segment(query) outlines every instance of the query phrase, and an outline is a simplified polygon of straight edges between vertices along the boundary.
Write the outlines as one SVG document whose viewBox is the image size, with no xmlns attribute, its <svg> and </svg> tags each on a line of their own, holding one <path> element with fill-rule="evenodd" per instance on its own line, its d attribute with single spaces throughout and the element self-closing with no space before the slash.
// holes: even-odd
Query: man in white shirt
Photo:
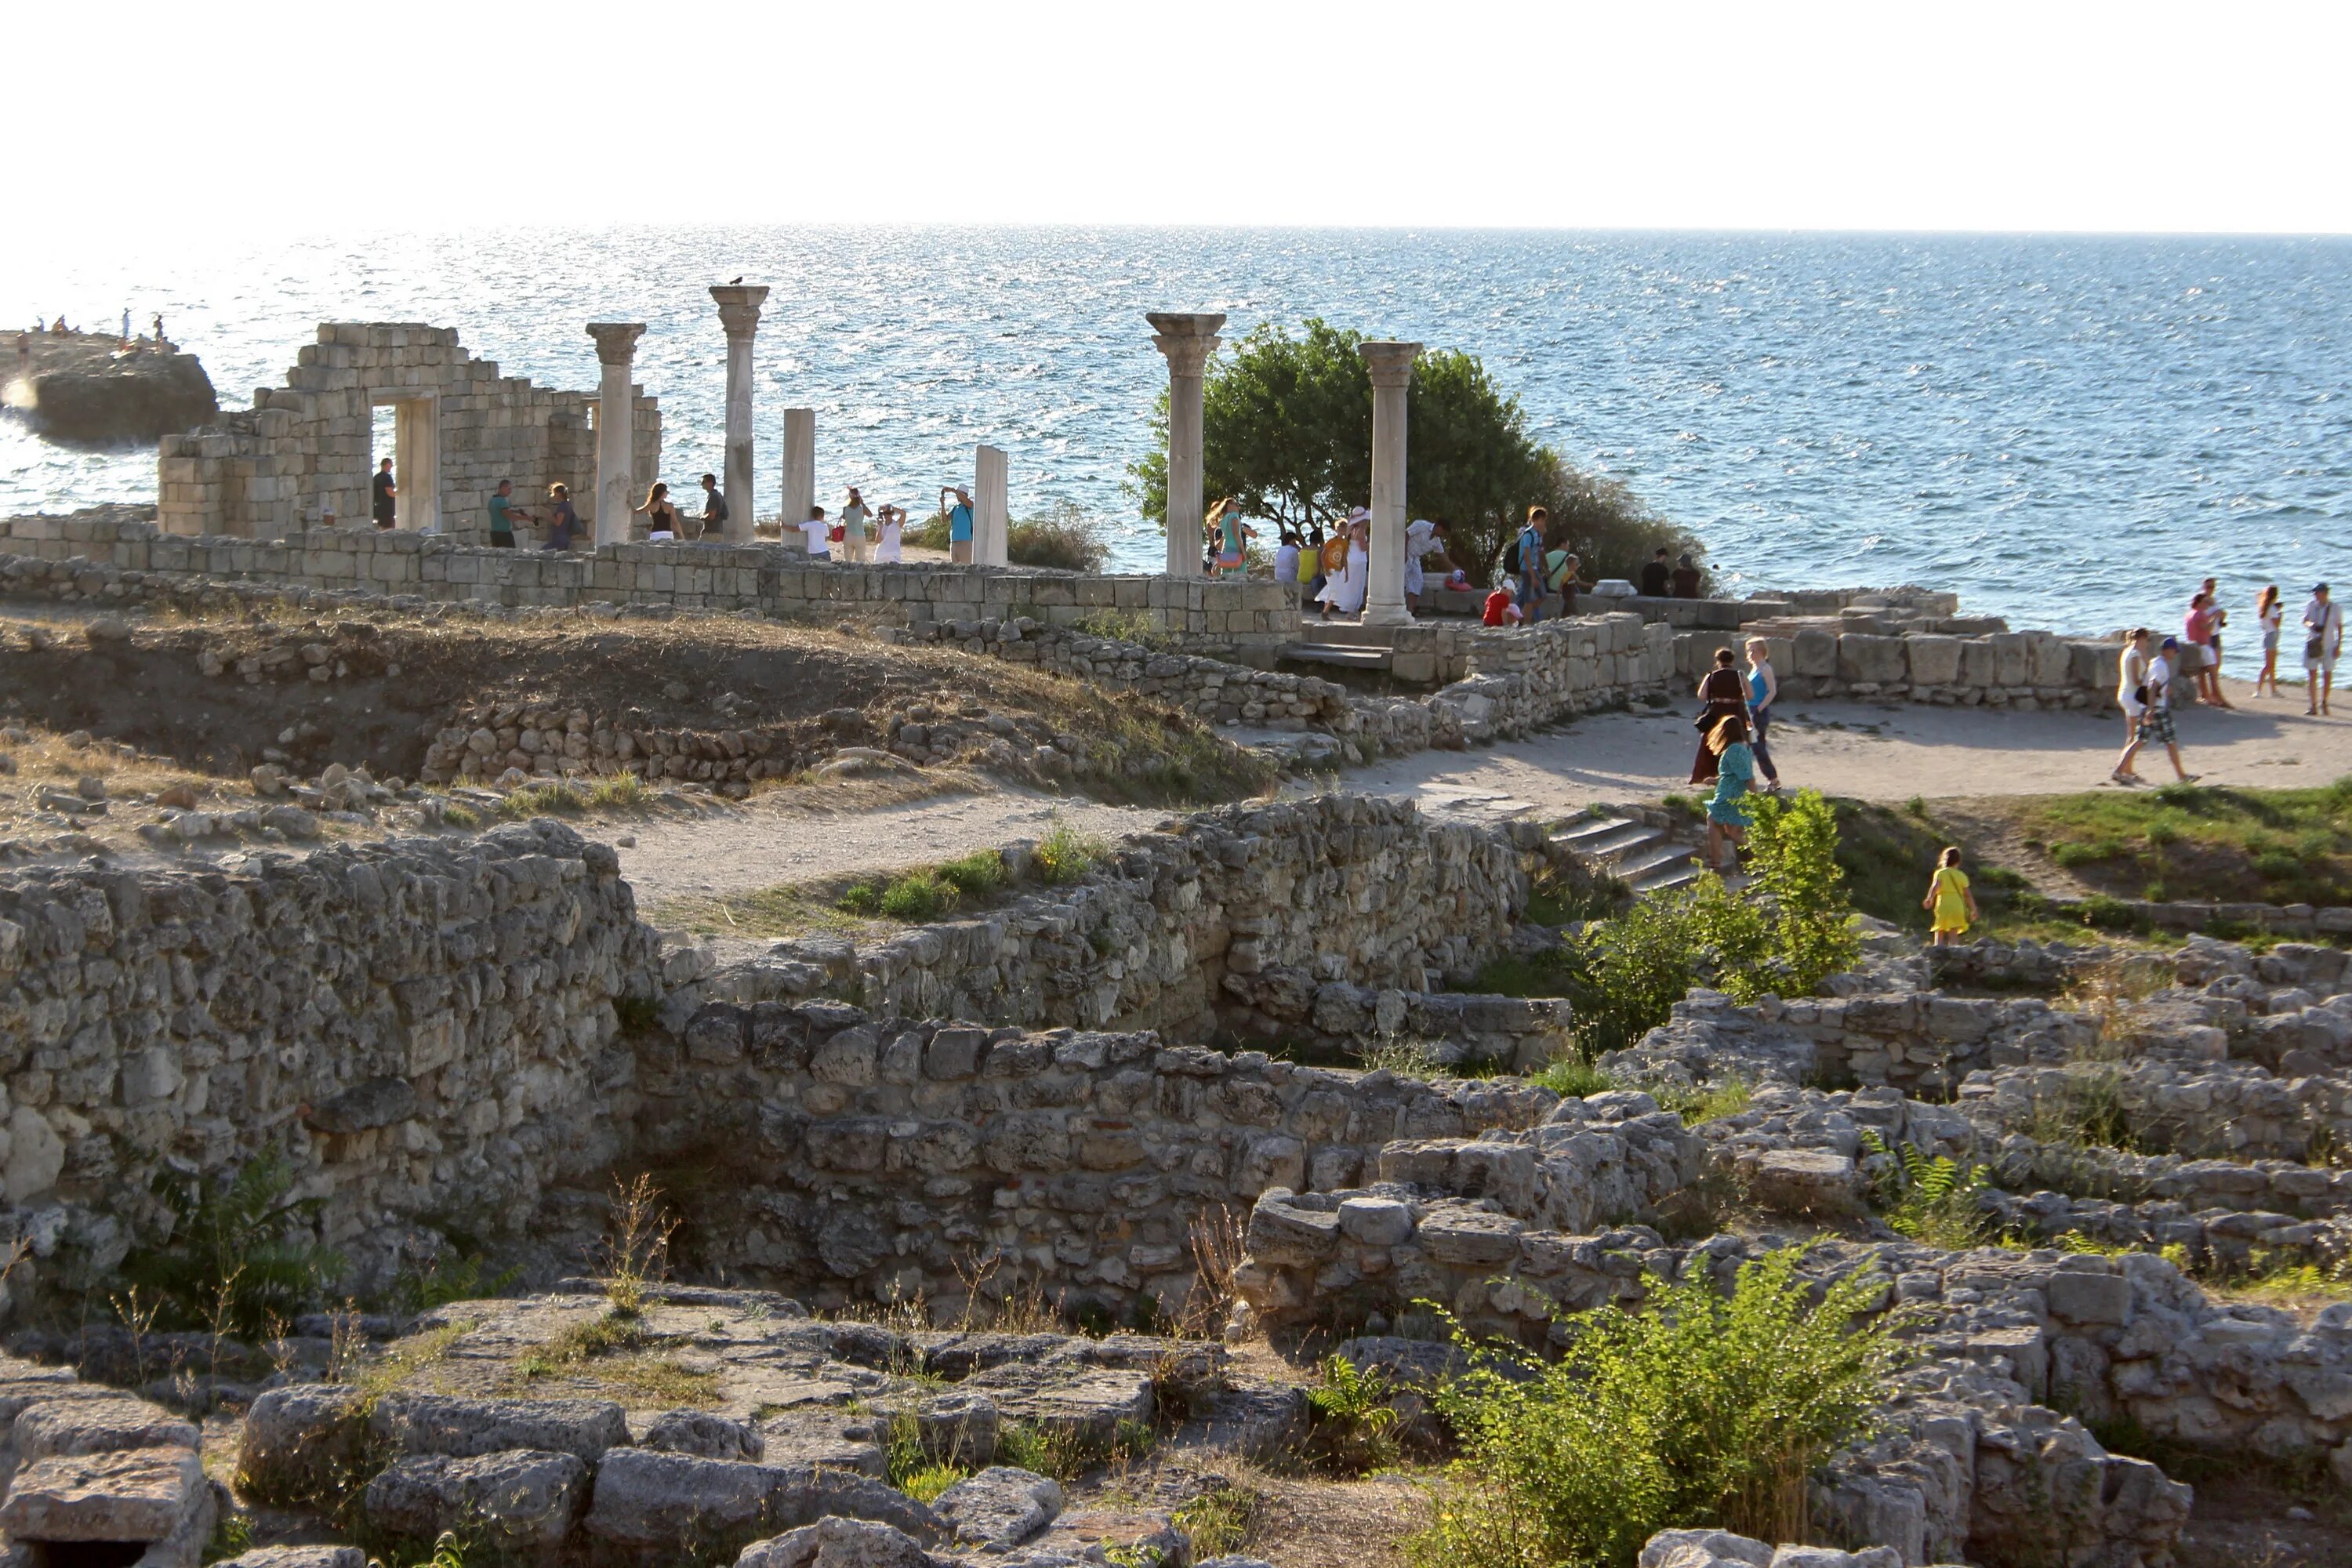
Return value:
<svg viewBox="0 0 2352 1568">
<path fill-rule="evenodd" d="M 799 525 L 803 533 L 806 543 L 806 553 L 812 562 L 824 562 L 830 560 L 828 537 L 830 531 L 823 506 L 815 506 L 811 509 L 810 518 Z"/>
<path fill-rule="evenodd" d="M 2313 585 L 2313 597 L 2304 612 L 2303 622 L 2306 631 L 2305 665 L 2309 705 L 2307 714 L 2328 715 L 2334 668 L 2340 654 L 2343 627 L 2343 607 L 2332 601 L 2329 584 L 2324 582 Z"/>
<path fill-rule="evenodd" d="M 2193 783 L 2198 776 L 2186 773 L 2182 764 L 2168 694 L 2175 662 L 2180 657 L 2179 639 L 2168 637 L 2163 639 L 2158 656 L 2147 663 L 2145 678 L 2146 702 L 2136 737 L 2126 748 L 2115 772 L 2120 777 L 2132 774 L 2132 763 L 2138 750 L 2151 740 L 2163 742 L 2180 783 Z"/>
<path fill-rule="evenodd" d="M 2110 772 L 2113 782 L 2128 784 L 2139 782 L 2139 776 L 2130 763 L 2137 747 L 2140 720 L 2146 710 L 2145 693 L 2152 634 L 2147 627 L 2137 627 L 2129 632 L 2118 662 L 2118 683 L 2115 698 L 2126 721 L 2126 745 L 2116 767 Z"/>
</svg>

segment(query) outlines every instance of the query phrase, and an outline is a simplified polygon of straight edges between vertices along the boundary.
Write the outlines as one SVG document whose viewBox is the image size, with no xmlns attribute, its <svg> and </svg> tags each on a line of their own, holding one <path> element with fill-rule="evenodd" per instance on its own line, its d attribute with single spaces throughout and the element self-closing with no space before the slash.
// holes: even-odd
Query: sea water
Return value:
<svg viewBox="0 0 2352 1568">
<path fill-rule="evenodd" d="M 155 241 L 88 258 L 22 252 L 0 268 L 0 308 L 99 329 L 163 312 L 170 337 L 202 356 L 226 406 L 276 384 L 321 320 L 453 324 L 470 351 L 548 385 L 593 390 L 598 374 L 586 321 L 646 320 L 635 374 L 663 402 L 663 474 L 680 495 L 721 464 L 725 343 L 707 286 L 739 276 L 772 286 L 756 348 L 757 512 L 778 510 L 782 409 L 816 409 L 820 500 L 836 504 L 845 485 L 927 514 L 943 485 L 969 481 L 975 442 L 1008 449 L 1016 517 L 1066 499 L 1108 522 L 1117 564 L 1150 570 L 1163 550 L 1128 485 L 1166 374 L 1141 315 L 1151 309 L 1224 310 L 1228 335 L 1306 319 L 1475 353 L 1524 409 L 1530 429 L 1576 463 L 1613 475 L 1701 536 L 1730 589 L 1907 582 L 1958 590 L 1969 609 L 2072 632 L 2176 623 L 2198 578 L 2218 576 L 2248 648 L 2253 594 L 2275 581 L 2294 610 L 2313 579 L 2352 580 L 2346 524 L 2352 461 L 2352 242 L 2344 239 L 1100 228 L 717 227 L 685 224 L 585 233 L 524 229 L 202 246 Z M 42 442 L 14 417 L 0 422 L 0 514 L 153 497 L 152 448 L 88 451 Z"/>
</svg>

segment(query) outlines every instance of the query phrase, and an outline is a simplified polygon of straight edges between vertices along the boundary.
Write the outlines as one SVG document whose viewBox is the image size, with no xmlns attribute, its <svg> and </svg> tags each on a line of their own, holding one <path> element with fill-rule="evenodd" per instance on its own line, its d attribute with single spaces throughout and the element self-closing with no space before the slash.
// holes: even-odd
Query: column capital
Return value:
<svg viewBox="0 0 2352 1568">
<path fill-rule="evenodd" d="M 595 341 L 600 363 L 609 365 L 627 365 L 633 362 L 635 345 L 646 328 L 645 323 L 591 322 L 585 329 Z"/>
<path fill-rule="evenodd" d="M 709 292 L 718 304 L 722 327 L 729 338 L 748 338 L 753 335 L 759 321 L 761 304 L 770 291 L 768 286 L 733 285 L 710 286 Z"/>
<path fill-rule="evenodd" d="M 1423 345 L 1419 343 L 1391 341 L 1368 341 L 1360 343 L 1360 352 L 1367 363 L 1371 384 L 1376 387 L 1402 387 L 1409 384 L 1413 364 Z"/>
<path fill-rule="evenodd" d="M 1155 329 L 1154 343 L 1168 360 L 1171 374 L 1198 376 L 1203 374 L 1207 357 L 1219 344 L 1218 331 L 1227 320 L 1223 312 L 1147 312 L 1147 321 Z"/>
</svg>

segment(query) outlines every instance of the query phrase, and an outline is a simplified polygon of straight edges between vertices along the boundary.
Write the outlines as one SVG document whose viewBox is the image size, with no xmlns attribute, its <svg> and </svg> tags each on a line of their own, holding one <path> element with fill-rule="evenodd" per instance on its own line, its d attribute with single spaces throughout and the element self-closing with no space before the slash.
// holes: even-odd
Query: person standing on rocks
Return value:
<svg viewBox="0 0 2352 1568">
<path fill-rule="evenodd" d="M 2118 683 L 2115 698 L 2126 721 L 2126 744 L 2111 773 L 2111 781 L 2124 785 L 2140 782 L 2133 763 L 2138 748 L 2140 721 L 2146 710 L 2147 699 L 2147 686 L 2151 633 L 2147 627 L 2137 627 L 2127 634 L 2118 663 Z"/>
<path fill-rule="evenodd" d="M 1964 935 L 1969 926 L 1981 919 L 1966 874 L 1960 869 L 1961 851 L 1957 846 L 1943 849 L 1921 908 L 1931 911 L 1931 943 L 1937 946 L 1953 945 Z"/>
<path fill-rule="evenodd" d="M 2310 715 L 2328 715 L 2334 670 L 2339 656 L 2343 626 L 2342 606 L 2333 602 L 2329 584 L 2323 582 L 2314 584 L 2311 599 L 2302 617 L 2306 633 L 2305 659 Z"/>
<path fill-rule="evenodd" d="M 1694 723 L 1702 735 L 1689 781 L 1693 785 L 1713 782 L 1717 775 L 1717 752 L 1712 742 L 1715 732 L 1724 718 L 1739 716 L 1744 752 L 1748 696 L 1748 688 L 1736 668 L 1737 658 L 1730 647 L 1721 647 L 1715 653 L 1715 666 L 1698 685 L 1696 695 L 1707 705 Z"/>
<path fill-rule="evenodd" d="M 387 458 L 383 459 L 372 483 L 373 491 L 372 512 L 375 526 L 381 531 L 395 528 L 397 488 L 394 481 L 393 459 Z"/>
</svg>

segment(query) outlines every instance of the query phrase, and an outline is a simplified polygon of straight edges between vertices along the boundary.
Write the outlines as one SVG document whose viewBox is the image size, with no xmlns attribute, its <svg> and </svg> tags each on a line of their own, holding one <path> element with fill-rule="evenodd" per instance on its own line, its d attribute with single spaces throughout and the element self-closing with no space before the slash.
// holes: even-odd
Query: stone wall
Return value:
<svg viewBox="0 0 2352 1568">
<path fill-rule="evenodd" d="M 347 522 L 369 523 L 373 457 L 372 450 L 373 406 L 389 402 L 429 400 L 436 409 L 439 526 L 446 536 L 486 541 L 488 500 L 499 479 L 512 479 L 519 505 L 538 511 L 551 483 L 565 482 L 583 520 L 593 516 L 596 479 L 593 415 L 598 395 L 552 390 L 500 373 L 497 363 L 476 359 L 458 343 L 457 330 L 416 324 L 320 323 L 316 342 L 303 347 L 282 388 L 257 388 L 252 407 L 186 434 L 163 437 L 159 454 L 159 516 L 164 532 L 272 540 L 315 522 L 327 509 Z M 660 471 L 661 427 L 657 400 L 637 393 L 634 416 L 634 471 L 649 480 Z"/>
<path fill-rule="evenodd" d="M 1998 632 L 1976 637 L 1842 630 L 1835 625 L 1756 620 L 1735 636 L 1713 631 L 1683 632 L 1674 637 L 1675 671 L 1692 686 L 1713 666 L 1716 650 L 1757 635 L 1765 638 L 1785 700 L 1850 697 L 1952 705 L 2011 707 L 2021 710 L 2103 708 L 2111 704 L 2120 647 L 2111 640 L 2068 639 L 2045 631 Z"/>
<path fill-rule="evenodd" d="M 1154 1036 L 1060 1030 L 1043 1035 L 882 1018 L 835 1003 L 705 1004 L 667 1049 L 649 1048 L 639 1060 L 638 1159 L 695 1168 L 700 1197 L 686 1243 L 699 1268 L 750 1280 L 793 1281 L 818 1307 L 918 1297 L 953 1313 L 977 1287 L 996 1299 L 1036 1289 L 1072 1310 L 1090 1305 L 1124 1316 L 1143 1295 L 1174 1312 L 1192 1291 L 1192 1222 L 1276 1188 L 1348 1186 L 1392 1139 L 1463 1138 L 1539 1122 L 1558 1097 L 1519 1083 L 1439 1082 L 1295 1066 L 1255 1054 L 1162 1047 Z"/>
<path fill-rule="evenodd" d="M 250 584 L 299 592 L 347 592 L 516 606 L 612 605 L 740 611 L 798 619 L 848 616 L 901 626 L 1024 616 L 1055 626 L 1090 621 L 1134 625 L 1192 651 L 1264 663 L 1297 637 L 1297 610 L 1273 584 L 1123 576 L 1081 577 L 1053 572 L 935 565 L 867 566 L 808 563 L 804 555 L 779 545 L 620 545 L 573 552 L 491 549 L 457 537 L 342 527 L 306 531 L 289 523 L 281 538 L 179 537 L 121 516 L 119 509 L 94 509 L 92 513 L 0 519 L 0 579 L 11 593 L 124 605 L 178 601 L 193 589 Z"/>
<path fill-rule="evenodd" d="M 1027 893 L 999 909 L 905 931 L 866 946 L 825 937 L 777 944 L 766 958 L 730 967 L 713 984 L 738 1003 L 831 995 L 881 1015 L 1037 1026 L 1157 1028 L 1183 1040 L 1232 1036 L 1259 1041 L 1353 1032 L 1314 1026 L 1316 1010 L 1338 1021 L 1359 1016 L 1363 990 L 1375 998 L 1366 1016 L 1404 1019 L 1408 995 L 1468 978 L 1504 947 L 1527 893 L 1521 853 L 1508 837 L 1476 827 L 1430 823 L 1411 802 L 1337 795 L 1196 814 L 1122 843 L 1105 864 L 1072 886 Z"/>
<path fill-rule="evenodd" d="M 454 843 L 412 841 L 321 850 L 304 860 L 257 855 L 238 872 L 37 868 L 0 875 L 0 1173 L 11 1233 L 31 1242 L 33 1256 L 9 1284 L 75 1290 L 103 1281 L 132 1244 L 160 1242 L 170 1220 L 149 1184 L 167 1168 L 216 1174 L 269 1150 L 289 1163 L 302 1194 L 322 1200 L 320 1235 L 379 1285 L 406 1225 L 427 1214 L 491 1237 L 512 1231 L 548 1181 L 596 1169 L 625 1146 L 610 1098 L 631 1076 L 614 999 L 656 985 L 660 962 L 610 850 L 545 821 Z"/>
</svg>

